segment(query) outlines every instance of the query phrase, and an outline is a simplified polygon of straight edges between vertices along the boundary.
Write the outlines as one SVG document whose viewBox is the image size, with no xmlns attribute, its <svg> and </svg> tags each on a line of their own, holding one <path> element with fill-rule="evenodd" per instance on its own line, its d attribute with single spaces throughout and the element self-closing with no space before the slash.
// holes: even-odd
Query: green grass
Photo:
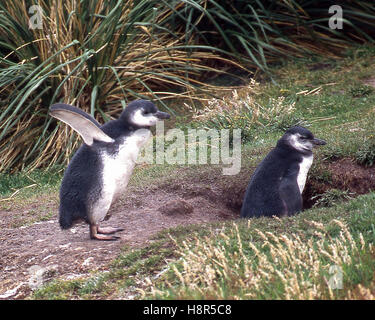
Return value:
<svg viewBox="0 0 375 320">
<path fill-rule="evenodd" d="M 145 299 L 285 299 L 304 299 L 308 298 L 323 299 L 364 298 L 358 290 L 360 285 L 374 293 L 375 287 L 373 271 L 375 267 L 375 253 L 373 245 L 375 238 L 375 194 L 371 193 L 348 202 L 329 208 L 308 210 L 294 217 L 279 219 L 264 218 L 213 224 L 205 227 L 195 226 L 181 227 L 160 232 L 155 242 L 141 249 L 125 248 L 123 253 L 113 261 L 107 272 L 95 274 L 85 279 L 65 281 L 55 280 L 34 293 L 33 298 L 40 299 L 78 299 L 126 298 L 130 296 Z M 326 282 L 330 277 L 329 269 L 330 265 L 338 265 L 343 271 L 343 289 L 330 291 Z M 276 254 L 284 253 L 284 258 Z"/>
<path fill-rule="evenodd" d="M 219 228 L 215 227 L 210 228 L 210 233 L 207 237 L 194 236 L 183 243 L 178 243 L 179 259 L 169 265 L 170 269 L 163 278 L 150 286 L 148 297 L 163 299 L 325 299 L 360 298 L 354 290 L 360 285 L 374 292 L 375 286 L 373 271 L 375 266 L 373 243 L 375 239 L 375 217 L 373 213 L 375 206 L 375 194 L 373 193 L 329 209 L 316 209 L 307 211 L 294 217 L 283 219 L 274 219 L 264 218 L 245 221 L 228 222 Z M 343 289 L 330 291 L 326 282 L 330 278 L 329 267 L 333 265 L 338 265 L 343 271 Z"/>
<path fill-rule="evenodd" d="M 313 195 L 312 200 L 318 199 L 317 200 L 314 204 L 314 207 L 328 207 L 333 206 L 337 204 L 342 201 L 351 199 L 354 194 L 349 192 L 350 191 L 345 191 L 333 188 L 329 190 L 322 194 Z"/>
<path fill-rule="evenodd" d="M 52 190 L 56 191 L 61 181 L 62 176 L 64 168 L 60 167 L 56 167 L 46 170 L 37 169 L 31 172 L 25 172 L 25 171 L 13 174 L 8 174 L 0 173 L 0 197 L 9 197 L 17 191 L 18 196 L 27 197 L 36 193 L 45 193 Z"/>
</svg>

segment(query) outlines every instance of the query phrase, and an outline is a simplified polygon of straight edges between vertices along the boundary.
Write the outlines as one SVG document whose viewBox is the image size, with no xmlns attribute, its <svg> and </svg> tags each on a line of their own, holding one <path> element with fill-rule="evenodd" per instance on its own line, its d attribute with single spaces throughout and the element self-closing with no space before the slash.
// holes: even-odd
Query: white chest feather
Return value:
<svg viewBox="0 0 375 320">
<path fill-rule="evenodd" d="M 311 157 L 304 157 L 302 161 L 299 165 L 300 167 L 299 172 L 297 177 L 297 181 L 300 191 L 301 195 L 304 189 L 307 177 L 308 172 L 312 164 L 313 160 L 313 155 L 309 156 Z"/>
<path fill-rule="evenodd" d="M 93 211 L 94 220 L 98 221 L 103 220 L 110 207 L 112 202 L 116 201 L 119 196 L 124 192 L 126 188 L 134 168 L 140 150 L 150 137 L 151 133 L 150 130 L 140 129 L 135 132 L 132 136 L 124 138 L 123 144 L 121 143 L 117 154 L 111 154 L 103 151 L 102 155 L 103 165 L 103 184 L 100 198 L 97 202 Z"/>
</svg>

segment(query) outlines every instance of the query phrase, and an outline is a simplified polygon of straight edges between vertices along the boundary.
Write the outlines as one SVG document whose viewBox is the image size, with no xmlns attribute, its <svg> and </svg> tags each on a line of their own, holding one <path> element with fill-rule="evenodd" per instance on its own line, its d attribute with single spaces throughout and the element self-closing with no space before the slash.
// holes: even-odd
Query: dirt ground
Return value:
<svg viewBox="0 0 375 320">
<path fill-rule="evenodd" d="M 23 299 L 44 282 L 54 278 L 69 279 L 84 276 L 95 270 L 106 270 L 110 262 L 117 257 L 123 247 L 141 247 L 152 241 L 152 237 L 159 231 L 180 225 L 199 224 L 238 218 L 243 196 L 253 167 L 234 177 L 230 177 L 224 182 L 213 175 L 205 177 L 194 177 L 191 181 L 165 182 L 158 186 L 129 190 L 110 210 L 111 217 L 101 225 L 121 227 L 125 230 L 116 234 L 122 238 L 117 241 L 95 241 L 89 239 L 88 225 L 82 223 L 76 225 L 71 229 L 62 232 L 57 221 L 58 204 L 54 201 L 46 205 L 56 214 L 50 220 L 17 227 L 14 221 L 16 217 L 30 215 L 30 207 L 21 210 L 14 208 L 0 211 L 0 299 Z M 375 168 L 365 168 L 348 159 L 344 159 L 325 165 L 331 173 L 330 184 L 308 178 L 304 194 L 304 203 L 311 208 L 310 198 L 331 188 L 336 188 L 362 194 L 375 189 Z M 38 206 L 46 200 L 41 198 L 33 204 L 34 210 L 38 210 Z"/>
<path fill-rule="evenodd" d="M 181 185 L 175 186 L 166 184 L 154 189 L 149 188 L 128 193 L 110 209 L 111 217 L 101 225 L 121 227 L 125 229 L 117 234 L 122 239 L 115 241 L 104 241 L 90 240 L 88 226 L 82 222 L 67 230 L 61 231 L 57 220 L 58 204 L 51 204 L 51 209 L 57 213 L 51 220 L 35 223 L 27 226 L 13 227 L 16 212 L 12 209 L 5 211 L 0 211 L 0 252 L 0 299 L 22 299 L 29 295 L 40 284 L 53 278 L 69 279 L 88 275 L 91 271 L 107 269 L 108 265 L 121 251 L 124 246 L 137 247 L 143 246 L 149 242 L 156 233 L 164 229 L 183 225 L 196 224 L 233 219 L 239 216 L 234 211 L 224 206 L 218 206 L 217 203 L 220 193 L 212 188 L 199 184 L 186 188 Z M 29 210 L 25 208 L 24 212 L 17 212 L 17 216 L 30 214 Z"/>
<path fill-rule="evenodd" d="M 353 197 L 367 193 L 375 189 L 375 166 L 369 167 L 361 166 L 350 159 L 344 158 L 326 164 L 326 169 L 330 175 L 328 179 L 330 181 L 323 181 L 319 179 L 309 177 L 306 184 L 303 196 L 304 200 L 304 208 L 306 209 L 310 208 L 314 205 L 314 201 L 312 199 L 316 195 L 320 195 L 329 190 L 334 188 L 337 189 L 350 192 L 351 196 Z M 315 198 L 316 202 L 319 198 Z"/>
</svg>

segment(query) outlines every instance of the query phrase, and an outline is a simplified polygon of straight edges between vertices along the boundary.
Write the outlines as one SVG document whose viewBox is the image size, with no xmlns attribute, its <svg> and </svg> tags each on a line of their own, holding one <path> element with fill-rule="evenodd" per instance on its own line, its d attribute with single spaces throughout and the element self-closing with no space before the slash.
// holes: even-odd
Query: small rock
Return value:
<svg viewBox="0 0 375 320">
<path fill-rule="evenodd" d="M 55 255 L 50 254 L 52 255 L 49 255 L 42 259 L 42 261 L 44 261 L 54 256 Z"/>
<path fill-rule="evenodd" d="M 52 276 L 57 272 L 58 266 L 56 265 L 49 266 L 45 267 L 42 267 L 38 265 L 34 265 L 27 269 L 29 271 L 30 277 L 28 281 L 28 284 L 31 290 L 35 290 L 39 288 L 46 282 L 51 279 Z"/>
<path fill-rule="evenodd" d="M 187 202 L 181 199 L 176 199 L 178 200 L 171 200 L 166 203 L 157 210 L 163 214 L 170 215 L 184 215 L 192 213 L 194 210 L 193 206 Z"/>
<path fill-rule="evenodd" d="M 21 282 L 18 286 L 5 292 L 5 293 L 0 295 L 0 299 L 7 299 L 17 294 L 18 290 L 24 285 L 24 282 Z"/>
<path fill-rule="evenodd" d="M 82 266 L 87 266 L 91 264 L 91 262 L 95 259 L 92 257 L 90 257 L 86 259 L 85 260 L 81 265 Z"/>
<path fill-rule="evenodd" d="M 64 249 L 69 248 L 71 245 L 71 243 L 68 243 L 64 245 L 59 245 L 59 248 Z"/>
</svg>

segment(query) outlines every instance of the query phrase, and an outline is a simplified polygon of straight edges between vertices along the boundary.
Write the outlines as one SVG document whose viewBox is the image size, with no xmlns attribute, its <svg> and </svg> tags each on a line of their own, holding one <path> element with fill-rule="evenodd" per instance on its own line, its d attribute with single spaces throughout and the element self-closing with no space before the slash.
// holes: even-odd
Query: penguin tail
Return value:
<svg viewBox="0 0 375 320">
<path fill-rule="evenodd" d="M 249 210 L 247 208 L 246 203 L 243 203 L 242 208 L 241 206 L 240 217 L 243 218 L 248 218 L 248 212 Z"/>
<path fill-rule="evenodd" d="M 61 229 L 69 229 L 73 224 L 73 216 L 71 214 L 64 212 L 60 212 L 59 218 L 59 222 Z"/>
</svg>

